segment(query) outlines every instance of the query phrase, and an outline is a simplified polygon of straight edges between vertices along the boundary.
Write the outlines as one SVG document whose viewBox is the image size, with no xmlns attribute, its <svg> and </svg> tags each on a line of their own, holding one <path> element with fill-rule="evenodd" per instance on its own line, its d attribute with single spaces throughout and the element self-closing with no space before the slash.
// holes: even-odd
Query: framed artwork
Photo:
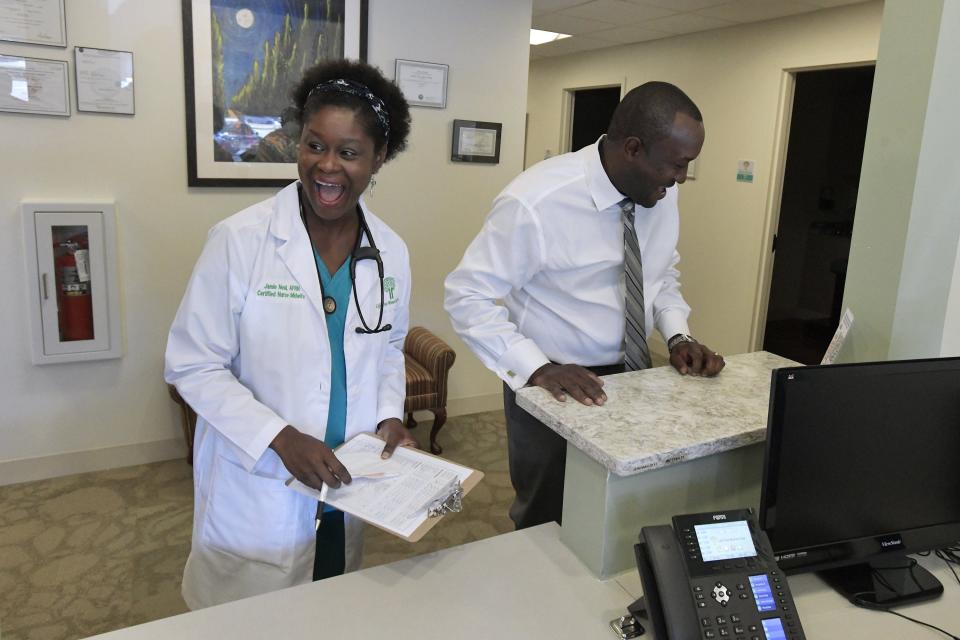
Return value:
<svg viewBox="0 0 960 640">
<path fill-rule="evenodd" d="M 498 123 L 463 120 L 454 120 L 452 140 L 451 160 L 459 162 L 487 163 L 494 164 L 499 163 L 502 124 Z"/>
<path fill-rule="evenodd" d="M 182 0 L 186 109 L 188 184 L 192 186 L 227 186 L 280 187 L 297 179 L 296 156 L 297 129 L 289 94 L 306 69 L 325 60 L 344 58 L 366 59 L 368 0 Z"/>
</svg>

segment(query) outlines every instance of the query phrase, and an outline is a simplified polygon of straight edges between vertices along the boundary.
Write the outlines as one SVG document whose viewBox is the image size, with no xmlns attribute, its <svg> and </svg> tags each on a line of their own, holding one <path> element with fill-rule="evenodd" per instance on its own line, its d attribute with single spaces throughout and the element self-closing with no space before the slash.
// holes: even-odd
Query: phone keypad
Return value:
<svg viewBox="0 0 960 640">
<path fill-rule="evenodd" d="M 767 635 L 761 622 L 765 620 L 769 623 L 774 616 L 781 621 L 784 635 L 777 633 L 775 637 L 787 640 L 804 640 L 803 632 L 792 610 L 792 601 L 780 572 L 775 570 L 765 573 L 755 574 L 754 577 L 766 577 L 774 606 L 771 610 L 758 611 L 750 581 L 741 576 L 729 576 L 729 583 L 719 576 L 709 580 L 691 584 L 693 598 L 701 612 L 700 621 L 703 640 L 766 640 Z M 716 611 L 714 615 L 705 615 L 711 610 Z"/>
</svg>

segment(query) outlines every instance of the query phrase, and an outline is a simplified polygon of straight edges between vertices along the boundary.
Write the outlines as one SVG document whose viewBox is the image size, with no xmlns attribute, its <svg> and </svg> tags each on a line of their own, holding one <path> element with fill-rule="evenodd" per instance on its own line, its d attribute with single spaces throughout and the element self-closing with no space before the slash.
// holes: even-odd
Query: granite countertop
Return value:
<svg viewBox="0 0 960 640">
<path fill-rule="evenodd" d="M 772 369 L 800 365 L 783 357 L 762 351 L 725 357 L 727 367 L 715 378 L 680 376 L 671 366 L 606 376 L 604 388 L 609 400 L 602 406 L 585 406 L 568 397 L 566 402 L 558 402 L 544 389 L 537 387 L 524 388 L 517 393 L 517 404 L 616 475 L 626 476 L 764 441 L 765 437 Z"/>
</svg>

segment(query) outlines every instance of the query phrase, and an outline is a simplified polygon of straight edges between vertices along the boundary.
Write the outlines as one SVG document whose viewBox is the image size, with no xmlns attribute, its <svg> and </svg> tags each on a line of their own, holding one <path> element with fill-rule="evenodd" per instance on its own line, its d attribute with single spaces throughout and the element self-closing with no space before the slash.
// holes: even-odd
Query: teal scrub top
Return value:
<svg viewBox="0 0 960 640">
<path fill-rule="evenodd" d="M 320 275 L 324 296 L 332 297 L 336 303 L 335 313 L 325 314 L 330 345 L 331 363 L 330 397 L 324 443 L 332 449 L 343 443 L 345 436 L 347 409 L 346 369 L 344 351 L 344 337 L 346 316 L 352 289 L 352 282 L 350 278 L 350 264 L 353 256 L 349 256 L 332 277 L 319 254 L 315 251 L 315 258 Z M 325 505 L 324 511 L 330 511 L 334 509 Z"/>
<path fill-rule="evenodd" d="M 331 357 L 331 375 L 330 398 L 324 443 L 332 449 L 343 443 L 345 435 L 347 407 L 346 376 L 346 369 L 344 351 L 344 336 L 346 316 L 352 287 L 349 271 L 352 256 L 348 258 L 332 277 L 320 256 L 315 251 L 315 256 L 322 283 L 324 296 L 333 298 L 337 304 L 334 312 L 326 315 Z"/>
</svg>

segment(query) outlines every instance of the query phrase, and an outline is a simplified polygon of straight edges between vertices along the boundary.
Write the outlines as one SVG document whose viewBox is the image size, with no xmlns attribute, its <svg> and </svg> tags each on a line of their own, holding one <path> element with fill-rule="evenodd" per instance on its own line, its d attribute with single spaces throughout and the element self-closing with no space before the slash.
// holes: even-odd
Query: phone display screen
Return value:
<svg viewBox="0 0 960 640">
<path fill-rule="evenodd" d="M 781 622 L 780 618 L 772 618 L 768 619 L 762 620 L 762 624 L 765 636 L 767 640 L 786 640 L 786 634 Z"/>
<path fill-rule="evenodd" d="M 751 586 L 758 611 L 762 612 L 777 611 L 777 604 L 773 597 L 773 593 L 766 575 L 749 576 L 749 581 Z"/>
<path fill-rule="evenodd" d="M 706 524 L 694 526 L 703 561 L 708 562 L 750 557 L 754 557 L 757 555 L 749 527 L 745 520 Z"/>
</svg>

